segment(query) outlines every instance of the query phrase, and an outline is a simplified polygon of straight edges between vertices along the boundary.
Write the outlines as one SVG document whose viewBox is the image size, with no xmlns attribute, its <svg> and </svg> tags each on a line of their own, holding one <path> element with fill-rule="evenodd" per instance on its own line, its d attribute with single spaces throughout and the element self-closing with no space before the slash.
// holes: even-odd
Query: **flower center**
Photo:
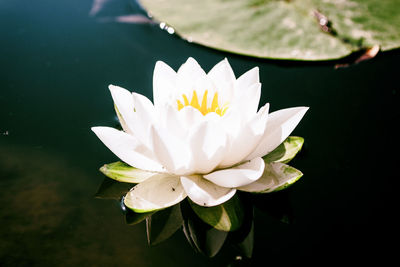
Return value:
<svg viewBox="0 0 400 267">
<path fill-rule="evenodd" d="M 211 112 L 214 112 L 219 115 L 222 116 L 224 115 L 228 108 L 228 103 L 223 104 L 225 105 L 219 106 L 218 95 L 217 91 L 213 97 L 211 103 L 211 105 L 208 105 L 208 90 L 205 90 L 204 94 L 200 105 L 198 97 L 196 91 L 193 91 L 193 95 L 191 100 L 190 103 L 188 97 L 184 94 L 182 94 L 183 101 L 177 99 L 178 110 L 180 110 L 185 107 L 187 106 L 191 106 L 195 108 L 200 111 L 203 115 L 205 115 Z"/>
</svg>

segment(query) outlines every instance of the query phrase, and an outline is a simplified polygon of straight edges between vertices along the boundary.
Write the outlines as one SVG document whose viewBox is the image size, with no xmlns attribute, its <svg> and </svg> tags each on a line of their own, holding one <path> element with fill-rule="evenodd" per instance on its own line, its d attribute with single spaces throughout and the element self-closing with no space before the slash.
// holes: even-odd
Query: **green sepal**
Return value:
<svg viewBox="0 0 400 267">
<path fill-rule="evenodd" d="M 289 136 L 286 140 L 271 152 L 265 156 L 263 158 L 266 163 L 275 162 L 287 163 L 291 161 L 301 149 L 304 143 L 304 138 L 300 137 L 293 136 Z"/>
<path fill-rule="evenodd" d="M 256 181 L 252 183 L 245 186 L 239 187 L 238 190 L 247 192 L 258 193 L 267 193 L 279 191 L 284 189 L 290 186 L 300 179 L 303 175 L 303 173 L 295 168 L 283 163 L 277 162 L 270 163 L 265 164 L 264 172 L 260 178 Z"/>
<path fill-rule="evenodd" d="M 119 162 L 109 163 L 111 164 L 106 164 L 100 168 L 100 171 L 105 175 L 110 178 L 121 182 L 130 183 L 139 183 L 144 181 L 150 177 L 156 174 L 157 173 L 150 172 L 135 168 L 125 163 L 118 161 Z"/>
<path fill-rule="evenodd" d="M 294 174 L 295 176 L 289 180 L 277 187 L 271 192 L 277 192 L 285 189 L 289 187 L 299 180 L 303 175 L 303 173 L 296 169 L 288 165 L 283 168 L 283 172 L 287 174 Z"/>
</svg>

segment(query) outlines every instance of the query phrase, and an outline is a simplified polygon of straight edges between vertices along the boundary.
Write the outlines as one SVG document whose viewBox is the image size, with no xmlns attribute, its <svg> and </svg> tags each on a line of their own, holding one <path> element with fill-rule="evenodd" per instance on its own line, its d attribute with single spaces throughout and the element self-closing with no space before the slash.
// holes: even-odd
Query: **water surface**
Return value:
<svg viewBox="0 0 400 267">
<path fill-rule="evenodd" d="M 372 60 L 337 70 L 330 63 L 314 64 L 260 60 L 223 53 L 188 43 L 152 24 L 129 24 L 101 22 L 100 18 L 143 12 L 130 1 L 115 1 L 94 16 L 89 16 L 92 0 L 52 1 L 0 0 L 1 73 L 0 78 L 0 266 L 231 266 L 298 265 L 302 263 L 321 266 L 328 262 L 340 263 L 344 261 L 358 263 L 391 260 L 394 250 L 390 243 L 397 226 L 393 218 L 395 211 L 398 150 L 396 126 L 399 121 L 398 51 L 385 53 Z M 117 126 L 111 97 L 107 88 L 108 84 L 116 84 L 152 98 L 152 71 L 157 60 L 162 60 L 176 69 L 190 56 L 196 58 L 206 71 L 223 58 L 228 58 L 237 76 L 258 65 L 263 86 L 261 105 L 270 101 L 272 111 L 293 106 L 311 106 L 310 110 L 293 133 L 306 138 L 304 149 L 291 164 L 306 175 L 281 198 L 288 202 L 294 219 L 291 224 L 284 223 L 270 214 L 256 210 L 254 256 L 252 260 L 236 260 L 237 252 L 226 246 L 216 258 L 209 259 L 192 251 L 181 231 L 165 242 L 153 247 L 146 245 L 145 224 L 127 226 L 117 202 L 97 199 L 93 197 L 104 177 L 97 169 L 104 164 L 118 160 L 89 129 L 94 125 Z"/>
</svg>

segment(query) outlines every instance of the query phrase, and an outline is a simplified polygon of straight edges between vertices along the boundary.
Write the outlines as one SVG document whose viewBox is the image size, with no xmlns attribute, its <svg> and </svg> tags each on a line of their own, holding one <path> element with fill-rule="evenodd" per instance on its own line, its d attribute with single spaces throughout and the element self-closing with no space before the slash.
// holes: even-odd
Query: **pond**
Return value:
<svg viewBox="0 0 400 267">
<path fill-rule="evenodd" d="M 187 42 L 151 23 L 117 23 L 108 18 L 135 13 L 144 14 L 135 1 L 119 1 L 93 14 L 92 0 L 41 1 L 0 1 L 1 70 L 0 110 L 0 266 L 250 266 L 281 265 L 288 266 L 304 264 L 324 266 L 326 262 L 336 263 L 351 262 L 357 264 L 394 259 L 395 247 L 390 244 L 398 227 L 394 217 L 396 210 L 396 189 L 398 152 L 399 94 L 398 64 L 400 57 L 398 50 L 378 54 L 374 59 L 338 69 L 334 68 L 335 62 L 310 63 L 256 59 L 217 51 Z M 271 111 L 294 106 L 309 106 L 310 110 L 292 134 L 306 139 L 303 149 L 291 164 L 305 173 L 303 178 L 276 198 L 277 205 L 286 207 L 290 212 L 290 218 L 282 219 L 260 208 L 255 211 L 255 241 L 252 259 L 246 259 L 229 246 L 224 246 L 216 257 L 209 258 L 192 250 L 181 230 L 169 239 L 155 246 L 147 245 L 145 223 L 131 226 L 126 223 L 118 201 L 99 199 L 94 197 L 105 176 L 98 170 L 103 164 L 119 160 L 98 139 L 89 128 L 102 125 L 116 127 L 118 122 L 107 85 L 115 84 L 152 98 L 152 75 L 156 61 L 162 60 L 176 70 L 189 57 L 194 57 L 206 71 L 226 56 L 237 76 L 258 65 L 262 87 L 261 104 L 269 102 Z"/>
</svg>

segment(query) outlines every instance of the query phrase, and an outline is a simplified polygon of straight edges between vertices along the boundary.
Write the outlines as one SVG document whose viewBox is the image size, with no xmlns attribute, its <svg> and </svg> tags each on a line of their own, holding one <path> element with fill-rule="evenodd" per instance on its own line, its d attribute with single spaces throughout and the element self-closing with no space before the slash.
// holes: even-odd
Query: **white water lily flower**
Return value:
<svg viewBox="0 0 400 267">
<path fill-rule="evenodd" d="M 258 68 L 255 67 L 236 79 L 228 60 L 224 59 L 206 73 L 193 58 L 189 58 L 176 72 L 163 62 L 157 61 L 153 78 L 153 103 L 144 96 L 113 85 L 109 86 L 123 131 L 107 127 L 93 127 L 92 129 L 104 144 L 125 163 L 140 170 L 140 182 L 125 196 L 125 204 L 138 213 L 165 208 L 181 201 L 187 196 L 196 204 L 207 207 L 219 205 L 230 199 L 237 190 L 252 191 L 263 191 L 270 181 L 262 181 L 266 162 L 261 158 L 272 151 L 286 139 L 307 111 L 308 107 L 297 107 L 280 110 L 269 114 L 269 103 L 258 109 L 261 91 Z"/>
</svg>

